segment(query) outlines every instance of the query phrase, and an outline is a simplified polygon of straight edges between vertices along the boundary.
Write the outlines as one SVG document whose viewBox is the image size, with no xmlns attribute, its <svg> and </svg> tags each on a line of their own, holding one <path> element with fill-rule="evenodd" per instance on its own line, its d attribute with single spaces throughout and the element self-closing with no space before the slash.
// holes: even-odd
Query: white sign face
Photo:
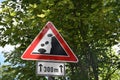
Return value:
<svg viewBox="0 0 120 80">
<path fill-rule="evenodd" d="M 64 63 L 60 63 L 56 62 L 58 63 L 54 62 L 37 62 L 36 68 L 36 72 L 39 76 L 40 75 L 48 76 L 46 75 L 50 76 L 48 75 L 53 76 L 64 76 L 65 74 L 65 67 Z"/>
<path fill-rule="evenodd" d="M 54 35 L 52 31 L 50 30 L 52 29 L 48 30 L 47 32 L 41 40 L 40 42 L 39 40 L 39 42 L 33 51 L 33 53 L 41 53 L 50 54 L 51 48 L 52 48 L 51 43 L 52 38 Z M 47 50 L 44 52 L 39 50 L 42 49 Z M 48 37 L 48 35 L 49 35 L 49 36 Z"/>
</svg>

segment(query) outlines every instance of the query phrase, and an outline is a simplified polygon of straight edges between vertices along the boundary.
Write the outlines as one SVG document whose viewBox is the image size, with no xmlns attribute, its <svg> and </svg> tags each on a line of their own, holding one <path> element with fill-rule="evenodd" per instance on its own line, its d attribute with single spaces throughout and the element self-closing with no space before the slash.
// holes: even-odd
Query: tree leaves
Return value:
<svg viewBox="0 0 120 80">
<path fill-rule="evenodd" d="M 73 50 L 78 57 L 79 58 L 79 62 L 75 64 L 68 64 L 67 68 L 67 72 L 69 72 L 65 74 L 69 76 L 72 80 L 76 79 L 77 80 L 81 79 L 82 80 L 98 80 L 99 78 L 103 80 L 114 79 L 115 79 L 115 77 L 111 77 L 116 74 L 117 77 L 119 70 L 117 73 L 117 71 L 119 67 L 119 57 L 113 54 L 111 47 L 115 44 L 117 44 L 116 40 L 119 41 L 120 39 L 119 16 L 120 12 L 119 1 L 111 0 L 112 1 L 106 0 L 100 0 L 102 1 L 96 0 L 97 1 L 92 0 L 88 1 L 89 0 L 81 0 L 83 1 L 75 0 L 61 0 L 63 1 L 55 0 L 32 0 L 34 1 L 26 0 L 21 1 L 23 2 L 18 2 L 14 0 L 11 3 L 9 0 L 3 2 L 1 7 L 2 9 L 0 16 L 1 22 L 0 20 L 0 25 L 4 26 L 0 29 L 1 36 L 0 34 L 0 46 L 4 46 L 8 44 L 16 45 L 20 46 L 16 47 L 14 51 L 7 53 L 5 53 L 6 61 L 11 63 L 9 67 L 11 72 L 10 73 L 19 80 L 28 80 L 26 79 L 33 80 L 39 80 L 40 78 L 39 76 L 35 76 L 35 73 L 30 73 L 34 71 L 35 71 L 35 62 L 33 61 L 24 61 L 20 59 L 20 58 L 24 51 L 43 27 L 47 21 L 52 21 Z M 17 10 L 16 7 L 18 3 L 21 7 L 21 9 Z M 41 77 L 42 80 L 45 77 Z"/>
</svg>

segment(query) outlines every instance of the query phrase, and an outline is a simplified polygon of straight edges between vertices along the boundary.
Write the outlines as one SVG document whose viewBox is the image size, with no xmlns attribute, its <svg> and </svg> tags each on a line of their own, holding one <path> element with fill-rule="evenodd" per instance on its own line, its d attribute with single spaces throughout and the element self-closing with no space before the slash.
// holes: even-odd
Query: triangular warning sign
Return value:
<svg viewBox="0 0 120 80">
<path fill-rule="evenodd" d="M 36 37 L 26 50 L 21 57 L 22 59 L 27 60 L 37 60 L 52 61 L 67 62 L 78 62 L 78 60 L 74 53 L 73 52 L 65 41 L 55 27 L 52 23 L 53 22 L 48 22 L 38 35 Z"/>
</svg>

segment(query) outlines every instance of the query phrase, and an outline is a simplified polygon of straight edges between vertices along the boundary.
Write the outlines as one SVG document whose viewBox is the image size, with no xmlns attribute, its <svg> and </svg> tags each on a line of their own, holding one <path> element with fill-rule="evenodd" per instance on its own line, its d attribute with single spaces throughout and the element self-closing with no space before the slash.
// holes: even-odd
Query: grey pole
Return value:
<svg viewBox="0 0 120 80">
<path fill-rule="evenodd" d="M 51 76 L 47 76 L 48 80 L 53 80 L 55 79 Z"/>
</svg>

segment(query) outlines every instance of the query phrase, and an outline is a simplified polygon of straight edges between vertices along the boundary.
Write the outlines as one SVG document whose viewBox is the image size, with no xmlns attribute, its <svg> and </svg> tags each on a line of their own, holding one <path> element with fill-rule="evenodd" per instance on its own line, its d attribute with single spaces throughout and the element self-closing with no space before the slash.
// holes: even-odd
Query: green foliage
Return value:
<svg viewBox="0 0 120 80">
<path fill-rule="evenodd" d="M 120 59 L 119 55 L 115 55 L 112 51 L 111 47 L 116 44 L 120 41 L 120 27 L 119 29 L 120 23 L 120 6 L 119 8 L 120 3 L 119 0 L 65 0 L 23 0 L 22 2 L 18 2 L 15 0 L 7 0 L 2 3 L 0 13 L 0 25 L 4 27 L 0 27 L 0 46 L 4 46 L 8 44 L 15 45 L 15 50 L 11 52 L 8 52 L 4 53 L 6 60 L 4 61 L 11 63 L 11 66 L 8 66 L 5 68 L 10 69 L 12 77 L 13 76 L 19 80 L 40 80 L 44 79 L 44 77 L 38 76 L 35 75 L 35 61 L 25 61 L 21 59 L 20 58 L 23 53 L 28 46 L 46 23 L 48 21 L 52 21 L 73 50 L 79 59 L 79 63 L 68 63 L 66 67 L 67 67 L 67 71 L 66 75 L 70 77 L 71 80 L 111 80 L 120 79 L 118 73 L 120 72 L 119 68 Z M 7 76 L 9 77 L 10 74 L 8 72 Z M 22 6 L 16 8 L 17 5 Z M 115 74 L 117 77 L 113 77 Z M 64 78 L 61 78 L 61 80 L 64 80 Z M 5 72 L 6 72 L 10 70 L 6 70 Z"/>
<path fill-rule="evenodd" d="M 2 65 L 4 66 L 0 67 L 0 80 L 5 80 L 9 79 L 10 80 L 14 80 L 15 76 L 18 76 L 16 75 L 10 75 L 15 73 L 15 69 L 14 71 L 13 68 L 12 69 L 10 65 Z"/>
</svg>

